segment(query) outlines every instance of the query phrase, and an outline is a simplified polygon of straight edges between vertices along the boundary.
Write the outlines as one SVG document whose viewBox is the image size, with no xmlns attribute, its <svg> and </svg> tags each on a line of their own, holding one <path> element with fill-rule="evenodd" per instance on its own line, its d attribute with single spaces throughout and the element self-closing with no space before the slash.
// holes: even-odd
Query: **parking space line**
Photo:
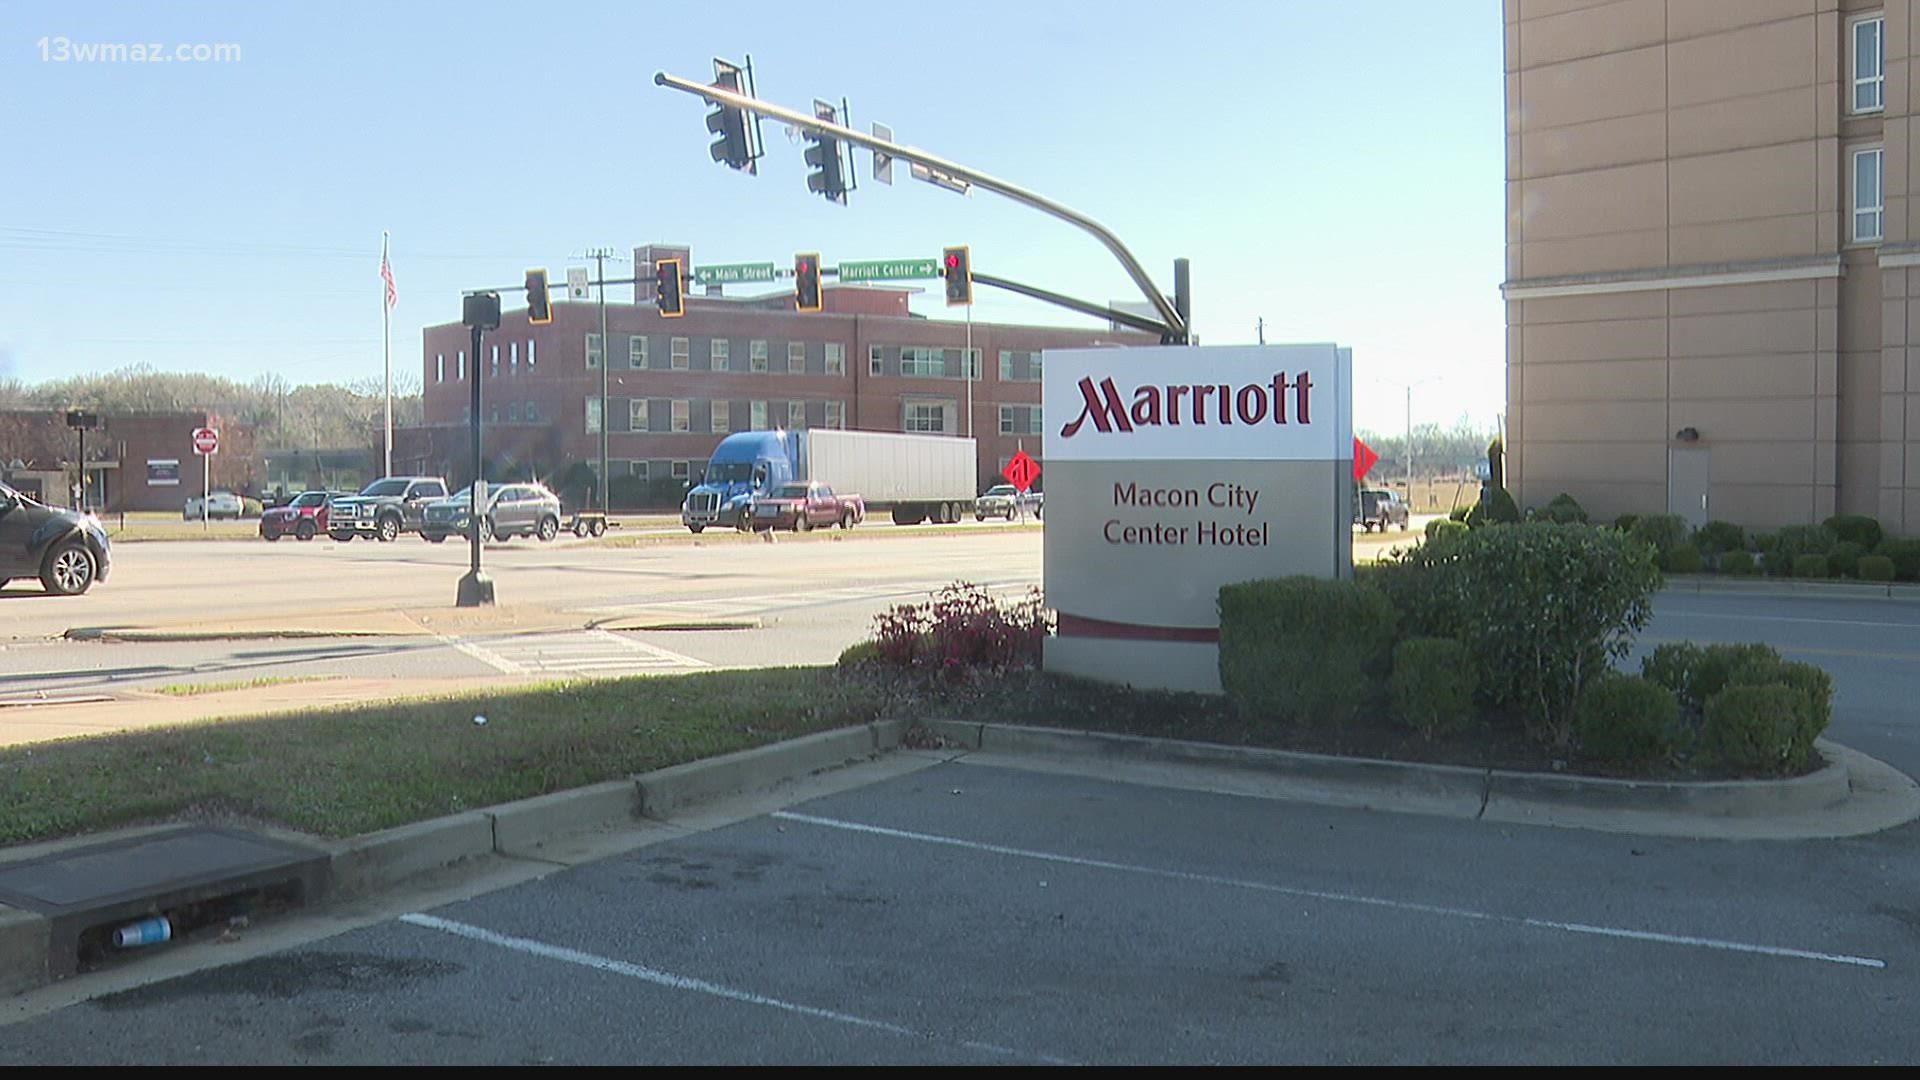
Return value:
<svg viewBox="0 0 1920 1080">
<path fill-rule="evenodd" d="M 1193 872 L 1166 869 L 1004 846 L 778 810 L 772 818 L 817 826 L 1047 862 L 1237 888 L 1294 897 L 1572 933 L 1880 969 L 1887 967 L 1881 959 L 1718 939 L 1542 919 L 1359 895 L 1301 888 Z"/>
<path fill-rule="evenodd" d="M 528 939 L 502 934 L 472 925 L 421 913 L 400 915 L 399 921 L 547 959 L 556 960 L 635 979 L 672 989 L 691 991 L 712 996 L 907 1037 L 964 1046 L 1002 1056 L 1022 1058 L 1049 1064 L 1066 1065 L 1075 1063 L 1046 1055 L 1036 1054 L 972 1040 L 956 1041 L 893 1023 L 822 1008 L 790 1002 L 697 979 Z"/>
</svg>

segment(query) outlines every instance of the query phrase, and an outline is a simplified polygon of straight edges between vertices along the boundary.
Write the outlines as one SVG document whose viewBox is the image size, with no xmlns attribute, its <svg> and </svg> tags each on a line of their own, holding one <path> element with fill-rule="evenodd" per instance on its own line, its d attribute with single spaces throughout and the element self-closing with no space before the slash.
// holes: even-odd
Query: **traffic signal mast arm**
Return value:
<svg viewBox="0 0 1920 1080">
<path fill-rule="evenodd" d="M 713 104 L 735 107 L 780 121 L 802 131 L 822 134 L 956 177 L 1073 224 L 1100 240 L 1117 259 L 1160 316 L 1165 326 L 1154 329 L 1168 331 L 1177 342 L 1186 342 L 1190 336 L 1186 322 L 1168 297 L 1160 292 L 1146 272 L 1116 236 L 1099 223 L 1056 202 L 1005 181 L 911 147 L 902 146 L 838 124 L 719 88 L 657 71 L 654 83 L 695 95 Z"/>
</svg>

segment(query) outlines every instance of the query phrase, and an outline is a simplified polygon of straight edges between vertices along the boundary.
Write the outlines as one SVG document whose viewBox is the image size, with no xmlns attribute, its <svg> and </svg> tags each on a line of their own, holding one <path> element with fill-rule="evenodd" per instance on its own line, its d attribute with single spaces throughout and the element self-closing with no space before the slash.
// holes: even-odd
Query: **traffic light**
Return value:
<svg viewBox="0 0 1920 1080">
<path fill-rule="evenodd" d="M 547 271 L 543 269 L 531 269 L 526 272 L 526 286 L 528 309 L 528 320 L 531 325 L 545 325 L 553 321 L 549 298 Z"/>
<path fill-rule="evenodd" d="M 820 264 L 818 253 L 804 253 L 795 255 L 794 266 L 796 310 L 800 312 L 820 312 L 823 307 L 821 293 Z"/>
<path fill-rule="evenodd" d="M 970 252 L 967 245 L 943 248 L 942 270 L 945 282 L 946 303 L 950 306 L 970 305 L 973 301 L 973 281 L 970 268 Z"/>
<path fill-rule="evenodd" d="M 805 161 L 814 170 L 808 174 L 808 189 L 845 206 L 847 189 L 842 164 L 839 141 L 830 136 L 809 132 L 805 138 L 812 144 L 804 152 Z M 831 123 L 837 119 L 835 109 L 823 102 L 815 101 L 816 117 Z"/>
<path fill-rule="evenodd" d="M 707 129 L 720 137 L 710 146 L 713 159 L 735 169 L 756 173 L 756 165 L 751 153 L 744 110 L 720 104 L 707 117 Z M 738 93 L 741 90 L 741 69 L 716 58 L 715 63 L 716 78 L 712 86 Z"/>
<path fill-rule="evenodd" d="M 660 259 L 656 265 L 656 297 L 659 313 L 664 317 L 680 317 L 684 315 L 684 280 L 682 274 L 682 262 L 678 259 Z"/>
</svg>

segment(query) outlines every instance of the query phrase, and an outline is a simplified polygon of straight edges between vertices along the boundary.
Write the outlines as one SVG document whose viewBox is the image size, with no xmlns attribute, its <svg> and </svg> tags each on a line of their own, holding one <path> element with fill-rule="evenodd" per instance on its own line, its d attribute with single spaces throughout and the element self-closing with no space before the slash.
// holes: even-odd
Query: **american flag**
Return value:
<svg viewBox="0 0 1920 1080">
<path fill-rule="evenodd" d="M 397 291 L 388 259 L 386 244 L 383 236 L 383 247 L 380 271 L 381 276 L 385 284 L 385 301 L 387 308 L 391 309 L 395 306 L 397 299 Z"/>
</svg>

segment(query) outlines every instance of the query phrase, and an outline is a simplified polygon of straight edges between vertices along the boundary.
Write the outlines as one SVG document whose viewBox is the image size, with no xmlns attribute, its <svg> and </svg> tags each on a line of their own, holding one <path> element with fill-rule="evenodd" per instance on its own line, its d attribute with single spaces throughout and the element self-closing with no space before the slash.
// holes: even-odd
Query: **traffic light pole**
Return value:
<svg viewBox="0 0 1920 1080">
<path fill-rule="evenodd" d="M 1166 332 L 1177 343 L 1186 343 L 1190 335 L 1186 320 L 1167 296 L 1160 292 L 1139 262 L 1109 230 L 1090 218 L 1045 197 L 989 175 L 911 147 L 906 147 L 834 123 L 726 90 L 657 71 L 654 83 L 695 95 L 715 104 L 738 108 L 785 123 L 801 131 L 820 133 L 882 154 L 914 163 L 994 192 L 1076 226 L 1098 239 L 1114 255 L 1165 323 L 1152 329 Z"/>
</svg>

